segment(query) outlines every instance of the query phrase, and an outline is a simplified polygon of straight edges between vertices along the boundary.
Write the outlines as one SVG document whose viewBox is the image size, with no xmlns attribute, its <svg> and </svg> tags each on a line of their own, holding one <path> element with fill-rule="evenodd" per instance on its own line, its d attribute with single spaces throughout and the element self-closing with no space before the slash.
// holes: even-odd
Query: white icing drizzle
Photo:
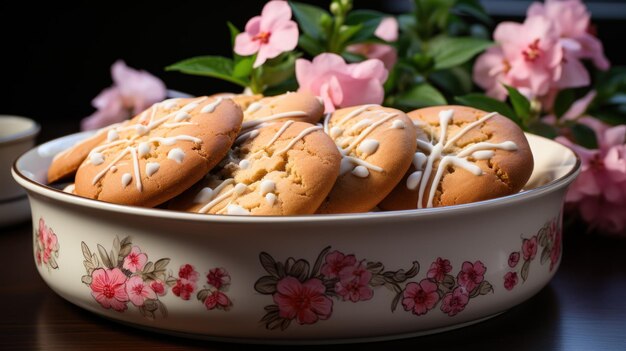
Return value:
<svg viewBox="0 0 626 351">
<path fill-rule="evenodd" d="M 279 151 L 274 154 L 276 155 L 280 155 L 286 152 L 294 146 L 296 142 L 297 142 L 301 139 L 302 139 L 307 135 L 317 130 L 321 130 L 324 128 L 320 126 L 314 126 L 305 129 L 300 132 L 297 136 L 292 139 L 286 147 Z"/>
<path fill-rule="evenodd" d="M 99 165 L 103 163 L 104 162 L 104 158 L 102 154 L 98 152 L 94 152 L 89 154 L 89 161 L 94 165 Z"/>
<path fill-rule="evenodd" d="M 367 168 L 363 166 L 359 165 L 360 166 L 356 166 L 352 171 L 352 174 L 360 178 L 364 178 L 368 176 L 369 174 L 369 172 Z"/>
<path fill-rule="evenodd" d="M 73 194 L 75 189 L 75 184 L 70 184 L 66 186 L 62 191 L 68 193 Z"/>
<path fill-rule="evenodd" d="M 415 190 L 419 186 L 417 207 L 422 208 L 426 188 L 433 171 L 435 172 L 428 194 L 426 207 L 432 207 L 436 190 L 447 168 L 453 166 L 464 169 L 477 176 L 483 175 L 483 171 L 479 166 L 466 159 L 470 156 L 476 159 L 489 159 L 495 155 L 494 149 L 513 151 L 517 150 L 517 145 L 511 141 L 497 143 L 480 142 L 464 148 L 457 154 L 444 152 L 447 148 L 451 146 L 471 129 L 483 123 L 498 113 L 493 112 L 486 115 L 476 121 L 469 124 L 446 141 L 447 131 L 455 110 L 444 110 L 439 113 L 440 136 L 436 144 L 429 143 L 417 138 L 417 147 L 428 153 L 428 157 L 423 152 L 416 152 L 413 161 L 416 171 L 409 175 L 405 186 L 411 190 Z M 435 171 L 433 166 L 436 160 L 440 161 Z"/>
<path fill-rule="evenodd" d="M 259 189 L 261 195 L 264 196 L 269 193 L 273 193 L 275 191 L 276 187 L 276 183 L 274 181 L 267 179 L 265 179 L 260 182 Z"/>
<path fill-rule="evenodd" d="M 246 209 L 238 205 L 233 204 L 229 204 L 227 207 L 227 214 L 230 215 L 250 215 L 250 212 Z"/>
<path fill-rule="evenodd" d="M 139 144 L 137 148 L 138 152 L 138 156 L 141 158 L 148 154 L 150 152 L 151 148 L 150 144 L 146 142 L 143 142 Z"/>
<path fill-rule="evenodd" d="M 116 129 L 112 129 L 108 131 L 107 136 L 107 140 L 108 142 L 112 142 L 118 139 L 119 139 L 119 135 Z"/>
<path fill-rule="evenodd" d="M 162 102 L 161 105 L 165 110 L 170 110 L 177 106 L 178 102 L 178 99 L 169 99 Z"/>
<path fill-rule="evenodd" d="M 342 118 L 336 125 L 336 126 L 340 126 L 347 122 L 349 120 L 359 115 L 364 112 L 368 109 L 372 107 L 380 107 L 379 105 L 373 104 L 367 104 L 369 105 L 364 105 L 352 111 Z"/>
<path fill-rule="evenodd" d="M 130 148 L 130 150 L 133 162 L 133 166 L 136 180 L 136 185 L 137 188 L 141 193 L 142 189 L 142 185 L 140 173 L 139 162 L 137 154 L 136 148 Z"/>
<path fill-rule="evenodd" d="M 307 112 L 301 111 L 290 111 L 288 112 L 278 113 L 276 114 L 250 121 L 246 121 L 242 123 L 242 131 L 259 125 L 263 123 L 283 118 L 304 117 L 308 116 Z"/>
<path fill-rule="evenodd" d="M 132 175 L 129 173 L 124 173 L 121 178 L 121 181 L 122 185 L 124 188 L 128 186 L 132 180 Z"/>
<path fill-rule="evenodd" d="M 130 149 L 131 148 L 127 147 L 118 154 L 112 162 L 111 162 L 93 178 L 92 183 L 93 184 L 95 185 L 100 178 L 112 167 L 128 153 Z"/>
<path fill-rule="evenodd" d="M 242 159 L 238 164 L 239 168 L 244 170 L 249 168 L 250 166 L 250 161 L 245 159 Z"/>
<path fill-rule="evenodd" d="M 272 193 L 268 193 L 265 195 L 265 199 L 267 203 L 271 206 L 273 206 L 277 198 L 276 194 Z"/>
<path fill-rule="evenodd" d="M 203 141 L 200 139 L 192 136 L 186 135 L 181 135 L 183 134 L 171 137 L 155 137 L 148 140 L 148 142 L 157 142 L 163 145 L 168 146 L 174 145 L 177 141 L 188 141 L 196 143 L 200 143 Z"/>
<path fill-rule="evenodd" d="M 252 114 L 261 109 L 263 106 L 264 105 L 259 102 L 254 102 L 250 104 L 244 112 L 244 113 L 248 114 Z"/>
<path fill-rule="evenodd" d="M 236 195 L 240 195 L 244 193 L 247 189 L 247 185 L 246 185 L 242 183 L 237 183 L 234 188 L 234 192 Z"/>
<path fill-rule="evenodd" d="M 196 196 L 194 200 L 195 203 L 206 203 L 206 205 L 199 209 L 197 213 L 205 213 L 207 212 L 218 203 L 222 201 L 225 198 L 231 195 L 234 189 L 231 189 L 224 194 L 216 198 L 217 195 L 227 186 L 234 183 L 234 179 L 230 178 L 220 183 L 216 188 L 212 190 L 210 194 L 206 194 L 208 191 L 204 189 L 211 189 L 209 188 L 203 188 Z M 199 194 L 204 192 L 206 193 L 202 196 Z"/>
<path fill-rule="evenodd" d="M 285 132 L 288 127 L 294 123 L 294 121 L 292 120 L 290 120 L 286 122 L 281 127 L 275 134 L 272 138 L 265 146 L 265 147 L 269 147 L 270 146 Z"/>
<path fill-rule="evenodd" d="M 323 125 L 325 133 L 330 135 L 329 128 L 328 129 L 330 118 L 332 117 L 332 113 L 328 113 L 324 115 Z"/>
<path fill-rule="evenodd" d="M 361 152 L 364 156 L 365 157 L 374 154 L 377 150 L 379 146 L 379 142 L 377 140 L 373 139 L 366 139 L 361 142 L 357 148 L 357 151 Z"/>
<path fill-rule="evenodd" d="M 180 164 L 183 162 L 185 155 L 184 151 L 182 149 L 178 148 L 172 148 L 168 153 L 167 158 L 173 160 L 178 163 Z"/>
<path fill-rule="evenodd" d="M 181 109 L 181 110 L 176 113 L 174 117 L 174 121 L 176 122 L 180 122 L 190 118 L 191 116 L 188 112 Z"/>
<path fill-rule="evenodd" d="M 363 129 L 372 124 L 372 122 L 370 119 L 364 118 L 353 125 L 347 132 L 349 134 L 351 134 L 359 132 Z"/>
<path fill-rule="evenodd" d="M 117 167 L 114 165 L 110 167 L 111 172 L 115 172 L 117 171 Z"/>
<path fill-rule="evenodd" d="M 351 170 L 354 165 L 359 165 L 371 170 L 378 172 L 382 172 L 383 168 L 371 164 L 359 158 L 354 157 L 350 156 L 344 155 L 341 162 L 340 169 L 340 175 L 344 174 Z"/>
<path fill-rule="evenodd" d="M 223 101 L 223 97 L 218 97 L 216 100 L 206 105 L 201 109 L 201 113 L 210 113 L 214 112 L 217 106 Z"/>
<path fill-rule="evenodd" d="M 344 130 L 342 128 L 335 126 L 334 126 L 330 129 L 330 133 L 328 133 L 332 138 L 336 138 L 342 134 L 343 134 Z"/>
<path fill-rule="evenodd" d="M 141 124 L 136 124 L 134 127 L 137 134 L 137 135 L 141 136 L 146 134 L 148 131 L 147 127 Z"/>
<path fill-rule="evenodd" d="M 146 170 L 145 168 L 146 174 L 149 178 L 150 177 L 158 171 L 160 167 L 160 164 L 155 162 L 148 162 L 146 165 Z"/>
<path fill-rule="evenodd" d="M 240 144 L 250 138 L 254 138 L 259 135 L 259 130 L 255 129 L 252 130 L 244 133 L 243 133 L 238 136 L 235 141 L 235 144 Z"/>
<path fill-rule="evenodd" d="M 391 128 L 394 129 L 405 129 L 406 127 L 404 121 L 400 120 L 393 120 Z"/>
<path fill-rule="evenodd" d="M 347 147 L 341 150 L 345 155 L 350 151 L 358 144 L 368 135 L 376 128 L 384 123 L 390 119 L 397 116 L 397 113 L 382 114 L 386 116 L 372 124 L 360 133 L 356 139 Z"/>
<path fill-rule="evenodd" d="M 213 198 L 214 194 L 214 190 L 209 187 L 203 187 L 196 195 L 193 200 L 194 203 L 206 203 L 210 201 Z"/>
</svg>

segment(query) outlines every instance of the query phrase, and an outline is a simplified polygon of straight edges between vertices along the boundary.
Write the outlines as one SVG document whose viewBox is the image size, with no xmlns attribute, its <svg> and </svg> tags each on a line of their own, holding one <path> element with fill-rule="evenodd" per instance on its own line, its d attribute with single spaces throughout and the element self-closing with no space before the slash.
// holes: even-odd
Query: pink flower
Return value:
<svg viewBox="0 0 626 351">
<path fill-rule="evenodd" d="M 467 261 L 462 264 L 462 269 L 459 273 L 457 277 L 457 281 L 460 286 L 465 288 L 469 292 L 473 291 L 484 279 L 484 273 L 486 272 L 486 268 L 481 261 L 477 261 L 473 264 Z"/>
<path fill-rule="evenodd" d="M 218 289 L 229 285 L 231 280 L 230 276 L 226 270 L 222 268 L 215 268 L 210 270 L 206 277 L 207 279 L 207 283 Z"/>
<path fill-rule="evenodd" d="M 150 287 L 157 295 L 162 296 L 166 295 L 167 291 L 165 284 L 160 280 L 155 280 L 150 283 Z"/>
<path fill-rule="evenodd" d="M 177 279 L 176 284 L 172 289 L 173 294 L 180 297 L 184 300 L 189 300 L 192 293 L 196 290 L 196 286 L 195 282 L 190 281 L 186 279 Z"/>
<path fill-rule="evenodd" d="M 155 292 L 149 285 L 145 283 L 141 277 L 137 276 L 132 276 L 126 283 L 126 292 L 131 302 L 136 306 L 142 306 L 146 299 L 156 299 L 157 297 Z"/>
<path fill-rule="evenodd" d="M 312 62 L 305 59 L 297 59 L 296 64 L 296 75 L 300 91 L 307 91 L 324 99 L 326 113 L 332 112 L 338 107 L 349 107 L 368 103 L 377 104 L 382 103 L 384 96 L 383 84 L 389 74 L 381 60 L 371 59 L 358 63 L 348 64 L 338 55 L 330 53 L 324 53 L 315 57 Z"/>
<path fill-rule="evenodd" d="M 442 300 L 441 310 L 446 313 L 450 316 L 454 316 L 460 312 L 463 311 L 469 300 L 469 296 L 466 289 L 462 287 L 457 287 L 450 293 L 445 294 Z"/>
<path fill-rule="evenodd" d="M 42 256 L 40 251 L 38 249 L 36 252 L 36 261 L 37 265 L 41 265 L 42 263 Z"/>
<path fill-rule="evenodd" d="M 339 274 L 342 269 L 349 266 L 354 266 L 356 263 L 356 257 L 353 255 L 345 255 L 338 251 L 334 251 L 326 255 L 325 259 L 325 263 L 321 266 L 321 272 L 325 277 L 330 278 L 335 278 L 339 277 Z"/>
<path fill-rule="evenodd" d="M 528 261 L 534 259 L 538 249 L 537 237 L 535 236 L 534 236 L 530 239 L 523 239 L 522 248 L 522 252 L 524 259 L 524 260 Z"/>
<path fill-rule="evenodd" d="M 543 16 L 548 19 L 553 23 L 560 34 L 561 42 L 566 52 L 566 56 L 573 57 L 577 63 L 577 59 L 591 59 L 598 69 L 606 70 L 611 66 L 604 54 L 602 44 L 595 36 L 590 33 L 590 19 L 591 15 L 582 1 L 576 0 L 546 0 L 544 4 L 537 2 L 532 4 L 529 8 L 527 14 L 529 16 Z"/>
<path fill-rule="evenodd" d="M 147 255 L 141 252 L 140 248 L 137 246 L 133 246 L 130 253 L 124 258 L 123 265 L 122 267 L 134 273 L 138 271 L 142 270 L 147 261 Z"/>
<path fill-rule="evenodd" d="M 86 130 L 97 129 L 115 123 L 120 122 L 146 109 L 153 104 L 166 98 L 166 89 L 164 83 L 158 78 L 145 71 L 139 71 L 128 67 L 123 61 L 119 60 L 112 65 L 111 71 L 114 85 L 102 91 L 91 103 L 98 110 L 90 116 L 84 119 L 81 123 L 81 129 Z"/>
<path fill-rule="evenodd" d="M 123 311 L 127 309 L 127 303 L 129 299 L 125 286 L 127 278 L 119 268 L 107 269 L 100 268 L 93 271 L 92 276 L 92 281 L 90 285 L 92 295 L 100 305 L 106 309 L 112 308 L 117 311 Z"/>
<path fill-rule="evenodd" d="M 402 303 L 406 311 L 412 311 L 413 314 L 418 315 L 423 315 L 433 308 L 439 300 L 439 296 L 437 284 L 427 279 L 423 279 L 419 284 L 412 282 L 408 283 L 403 293 L 403 298 Z"/>
<path fill-rule="evenodd" d="M 362 262 L 357 265 L 344 267 L 339 274 L 340 281 L 335 284 L 335 291 L 345 300 L 349 300 L 353 302 L 369 300 L 373 295 L 373 291 L 369 284 L 372 275 L 370 271 L 367 270 L 364 262 Z"/>
<path fill-rule="evenodd" d="M 391 46 L 386 44 L 370 43 L 362 43 L 360 44 L 354 44 L 350 45 L 345 49 L 349 52 L 365 56 L 366 58 L 373 59 L 377 59 L 383 62 L 384 65 L 387 70 L 391 70 L 397 61 L 397 52 L 395 48 Z"/>
<path fill-rule="evenodd" d="M 590 224 L 592 229 L 596 228 L 606 233 L 621 234 L 626 233 L 626 183 L 626 125 L 611 127 L 594 118 L 584 117 L 577 119 L 579 123 L 585 124 L 594 130 L 599 144 L 599 148 L 591 150 L 575 144 L 563 137 L 558 137 L 556 140 L 573 149 L 578 155 L 582 161 L 581 172 L 577 179 L 572 183 L 566 197 L 566 202 L 573 204 L 578 210 L 584 220 Z"/>
<path fill-rule="evenodd" d="M 53 251 L 57 251 L 58 240 L 56 235 L 53 230 L 46 225 L 44 220 L 41 217 L 39 221 L 38 232 L 38 239 L 42 245 L 43 251 L 39 255 L 39 259 L 45 264 L 47 264 L 51 257 Z"/>
<path fill-rule="evenodd" d="M 518 264 L 520 257 L 520 252 L 512 252 L 509 257 L 508 262 L 509 267 L 513 268 Z"/>
<path fill-rule="evenodd" d="M 374 35 L 379 38 L 388 42 L 395 42 L 398 38 L 399 24 L 396 18 L 392 17 L 385 17 L 380 23 L 376 29 Z"/>
<path fill-rule="evenodd" d="M 189 264 L 185 264 L 180 267 L 178 275 L 179 275 L 179 278 L 191 281 L 191 282 L 195 282 L 197 281 L 199 277 L 199 273 L 195 270 L 193 266 Z"/>
<path fill-rule="evenodd" d="M 508 74 L 511 69 L 509 61 L 504 56 L 501 46 L 492 46 L 477 58 L 473 68 L 473 78 L 477 85 L 485 89 L 487 95 L 500 100 L 504 100 L 507 96 L 507 92 L 503 84 L 512 85 L 512 80 Z"/>
<path fill-rule="evenodd" d="M 230 299 L 225 294 L 218 290 L 214 290 L 213 292 L 208 295 L 204 302 L 205 307 L 210 310 L 217 308 L 225 309 L 226 311 L 230 307 L 231 303 Z"/>
<path fill-rule="evenodd" d="M 438 282 L 442 282 L 447 274 L 451 271 L 452 267 L 449 260 L 438 257 L 435 262 L 432 263 L 427 273 L 427 278 L 433 279 Z"/>
<path fill-rule="evenodd" d="M 248 21 L 245 28 L 245 32 L 238 34 L 235 40 L 234 50 L 238 55 L 247 56 L 258 53 L 253 66 L 255 68 L 260 66 L 268 59 L 274 58 L 284 52 L 293 50 L 297 46 L 299 34 L 297 24 L 290 19 L 292 15 L 290 6 L 284 1 L 269 1 L 264 7 L 260 16 L 255 16 Z"/>
<path fill-rule="evenodd" d="M 504 279 L 504 285 L 505 289 L 509 290 L 509 291 L 513 289 L 516 285 L 518 282 L 518 277 L 517 272 L 509 272 L 505 274 Z"/>
<path fill-rule="evenodd" d="M 320 320 L 325 320 L 329 318 L 332 312 L 333 301 L 325 295 L 326 289 L 321 280 L 313 278 L 301 283 L 298 279 L 288 276 L 277 282 L 277 292 L 272 296 L 279 309 L 279 316 L 290 320 L 295 319 L 301 324 L 312 324 Z"/>
</svg>

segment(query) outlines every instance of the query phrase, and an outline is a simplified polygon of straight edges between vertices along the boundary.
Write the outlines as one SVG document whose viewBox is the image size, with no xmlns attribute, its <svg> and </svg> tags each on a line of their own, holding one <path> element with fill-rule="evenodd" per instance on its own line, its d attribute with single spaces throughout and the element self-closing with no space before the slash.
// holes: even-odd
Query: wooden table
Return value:
<svg viewBox="0 0 626 351">
<path fill-rule="evenodd" d="M 424 337 L 364 345 L 383 349 L 436 350 L 626 350 L 626 239 L 609 238 L 570 231 L 565 233 L 564 255 L 560 269 L 551 283 L 533 298 L 497 317 L 475 325 L 452 331 Z M 241 345 L 184 339 L 142 331 L 107 320 L 79 308 L 60 298 L 45 284 L 36 271 L 32 255 L 32 228 L 30 222 L 13 227 L 0 229 L 0 263 L 3 273 L 0 285 L 0 350 L 146 350 L 186 350 L 190 349 L 237 350 Z M 344 350 L 346 345 L 296 347 L 300 350 Z M 265 350 L 293 350 L 292 346 L 245 346 Z"/>
</svg>

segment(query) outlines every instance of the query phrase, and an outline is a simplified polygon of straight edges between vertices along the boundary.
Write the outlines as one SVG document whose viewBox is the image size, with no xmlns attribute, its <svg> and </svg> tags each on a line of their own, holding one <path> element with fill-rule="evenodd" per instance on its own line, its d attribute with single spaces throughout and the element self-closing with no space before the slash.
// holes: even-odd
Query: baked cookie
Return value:
<svg viewBox="0 0 626 351">
<path fill-rule="evenodd" d="M 258 135 L 249 138 L 234 147 L 220 170 L 215 171 L 194 187 L 169 203 L 170 209 L 200 213 L 244 215 L 284 215 L 313 214 L 331 189 L 339 172 L 341 156 L 334 143 L 323 131 L 321 126 L 291 120 L 272 124 L 258 129 Z"/>
<path fill-rule="evenodd" d="M 401 111 L 376 105 L 365 105 L 355 107 L 339 109 L 325 119 L 324 124 L 325 130 L 335 142 L 342 155 L 340 174 L 331 192 L 316 212 L 320 213 L 341 213 L 364 212 L 372 210 L 399 182 L 411 163 L 413 152 L 416 146 L 415 129 L 410 119 Z"/>
<path fill-rule="evenodd" d="M 242 128 L 245 131 L 265 123 L 269 123 L 287 120 L 295 120 L 314 124 L 320 121 L 323 115 L 324 109 L 323 102 L 315 96 L 306 92 L 287 92 L 287 93 L 275 96 L 267 97 L 254 101 L 249 98 L 245 101 L 243 97 L 237 102 L 241 105 L 244 112 L 244 120 Z M 246 107 L 245 103 L 248 103 Z"/>
<path fill-rule="evenodd" d="M 241 126 L 243 115 L 241 109 L 231 99 L 201 97 L 189 99 L 172 99 L 155 104 L 124 126 L 110 129 L 104 142 L 91 150 L 87 158 L 76 172 L 75 193 L 81 196 L 121 204 L 153 207 L 178 195 L 198 181 L 224 157 L 232 145 Z"/>
<path fill-rule="evenodd" d="M 416 110 L 408 114 L 418 127 L 417 138 L 417 147 L 411 167 L 400 184 L 378 206 L 384 210 L 396 210 L 455 205 L 490 199 L 519 192 L 528 180 L 533 169 L 533 156 L 523 132 L 518 126 L 507 118 L 494 112 L 490 113 L 464 106 L 439 106 Z"/>
<path fill-rule="evenodd" d="M 239 94 L 229 93 L 223 92 L 225 93 L 220 93 L 209 96 L 211 98 L 227 98 L 233 100 L 244 112 L 248 107 L 248 106 L 254 102 L 261 100 L 264 96 L 260 94 L 252 94 L 254 95 L 246 94 Z"/>
</svg>

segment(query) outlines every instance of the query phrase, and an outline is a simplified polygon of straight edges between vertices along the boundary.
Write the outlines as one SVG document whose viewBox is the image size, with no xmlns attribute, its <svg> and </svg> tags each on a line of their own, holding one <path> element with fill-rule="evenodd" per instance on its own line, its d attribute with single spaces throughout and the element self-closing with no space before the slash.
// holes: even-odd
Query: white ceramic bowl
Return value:
<svg viewBox="0 0 626 351">
<path fill-rule="evenodd" d="M 574 153 L 563 145 L 532 135 L 528 136 L 537 164 L 527 190 L 511 196 L 465 205 L 432 209 L 340 215 L 318 215 L 283 217 L 249 217 L 195 214 L 117 205 L 78 197 L 47 186 L 43 182 L 52 155 L 86 136 L 82 133 L 61 138 L 35 148 L 16 160 L 12 175 L 27 191 L 31 202 L 34 230 L 34 254 L 39 273 L 52 289 L 72 303 L 110 319 L 153 330 L 210 339 L 271 343 L 329 343 L 380 340 L 419 335 L 463 326 L 494 316 L 529 298 L 547 284 L 556 271 L 561 257 L 561 212 L 566 188 L 578 174 L 580 163 Z"/>
</svg>

